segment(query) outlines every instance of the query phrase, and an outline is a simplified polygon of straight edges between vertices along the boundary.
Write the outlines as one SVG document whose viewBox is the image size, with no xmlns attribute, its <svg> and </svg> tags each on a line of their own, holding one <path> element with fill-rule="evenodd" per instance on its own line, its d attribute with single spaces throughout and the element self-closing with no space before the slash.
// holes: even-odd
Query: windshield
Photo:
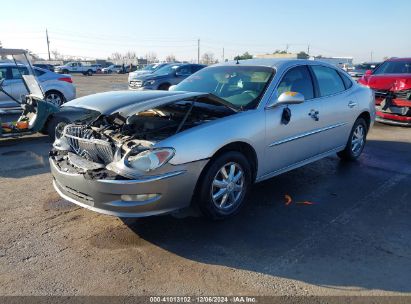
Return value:
<svg viewBox="0 0 411 304">
<path fill-rule="evenodd" d="M 154 72 L 154 74 L 159 75 L 166 75 L 170 74 L 174 71 L 180 66 L 178 65 L 167 65 L 161 68 L 160 68 Z"/>
<path fill-rule="evenodd" d="M 258 66 L 218 66 L 203 69 L 189 77 L 176 86 L 173 90 L 180 91 L 186 91 L 211 93 L 221 98 L 235 106 L 248 109 L 255 108 L 258 104 L 275 71 L 271 68 Z"/>
<path fill-rule="evenodd" d="M 149 71 L 153 71 L 157 69 L 159 65 L 157 64 L 150 64 L 146 66 L 141 70 Z"/>
<path fill-rule="evenodd" d="M 373 73 L 374 74 L 411 74 L 411 60 L 409 61 L 387 61 L 380 65 Z"/>
</svg>

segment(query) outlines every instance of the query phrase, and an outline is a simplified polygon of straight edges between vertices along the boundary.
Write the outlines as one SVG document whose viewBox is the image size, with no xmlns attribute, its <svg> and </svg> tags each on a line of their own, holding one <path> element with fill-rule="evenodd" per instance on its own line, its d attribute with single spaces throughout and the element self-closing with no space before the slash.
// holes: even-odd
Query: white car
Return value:
<svg viewBox="0 0 411 304">
<path fill-rule="evenodd" d="M 106 74 L 116 73 L 120 73 L 122 70 L 122 66 L 120 65 L 111 65 L 107 67 L 102 69 L 102 72 Z"/>
<path fill-rule="evenodd" d="M 92 76 L 97 71 L 96 67 L 94 67 L 90 65 L 84 65 L 83 63 L 79 62 L 70 62 L 64 65 L 55 67 L 54 72 L 58 73 L 67 74 L 80 73 L 84 75 Z"/>
</svg>

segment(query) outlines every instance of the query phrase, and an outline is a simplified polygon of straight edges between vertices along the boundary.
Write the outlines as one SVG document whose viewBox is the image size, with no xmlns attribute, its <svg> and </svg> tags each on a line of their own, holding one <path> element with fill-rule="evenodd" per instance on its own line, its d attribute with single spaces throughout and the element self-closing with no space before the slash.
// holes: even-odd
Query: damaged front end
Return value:
<svg viewBox="0 0 411 304">
<path fill-rule="evenodd" d="M 207 159 L 203 159 L 181 164 L 169 164 L 176 152 L 173 148 L 160 146 L 162 141 L 187 130 L 226 116 L 236 113 L 234 109 L 214 101 L 208 97 L 188 99 L 162 104 L 158 102 L 151 109 L 148 102 L 143 108 L 139 106 L 139 111 L 135 112 L 134 108 L 111 114 L 102 114 L 89 124 L 71 124 L 57 127 L 55 140 L 50 156 L 50 163 L 54 187 L 61 197 L 83 207 L 102 213 L 122 217 L 139 217 L 169 212 L 189 206 L 199 175 L 207 163 Z"/>
<path fill-rule="evenodd" d="M 213 120 L 236 113 L 235 109 L 228 107 L 206 97 L 202 97 L 191 100 L 184 100 L 158 106 L 152 109 L 146 109 L 126 117 L 117 112 L 110 115 L 102 115 L 92 122 L 86 125 L 76 124 L 70 124 L 56 131 L 56 138 L 49 156 L 62 171 L 67 172 L 84 174 L 90 178 L 107 179 L 135 179 L 148 175 L 165 164 L 173 157 L 175 152 L 172 147 L 161 147 L 157 145 L 160 141 L 183 131 Z"/>
<path fill-rule="evenodd" d="M 373 89 L 375 93 L 376 107 L 377 115 L 376 120 L 381 122 L 386 123 L 405 126 L 411 126 L 411 88 L 405 89 L 396 90 L 396 88 L 392 88 L 388 90 Z"/>
</svg>

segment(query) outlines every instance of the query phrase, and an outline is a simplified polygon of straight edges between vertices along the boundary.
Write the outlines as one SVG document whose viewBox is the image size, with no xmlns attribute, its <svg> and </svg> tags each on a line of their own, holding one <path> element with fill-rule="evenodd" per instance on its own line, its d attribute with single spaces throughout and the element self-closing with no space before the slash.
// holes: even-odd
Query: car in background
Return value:
<svg viewBox="0 0 411 304">
<path fill-rule="evenodd" d="M 58 74 L 45 69 L 34 67 L 34 72 L 45 95 L 45 100 L 46 100 L 60 106 L 64 103 L 73 99 L 76 97 L 76 89 L 72 82 L 72 79 L 70 75 L 62 74 Z M 22 95 L 27 94 L 27 90 L 22 80 L 22 75 L 28 75 L 28 70 L 26 66 L 22 65 L 17 66 L 11 63 L 0 63 L 0 79 L 4 79 L 3 86 L 7 93 L 17 100 L 22 100 Z M 21 106 L 5 94 L 0 91 L 0 109 L 4 112 L 21 112 Z"/>
<path fill-rule="evenodd" d="M 381 64 L 380 62 L 367 62 L 363 63 L 355 65 L 353 69 L 349 70 L 348 69 L 348 73 L 353 79 L 357 80 L 363 76 L 367 70 L 373 70 Z"/>
<path fill-rule="evenodd" d="M 90 65 L 96 72 L 97 73 L 101 73 L 102 71 L 102 65 L 100 64 L 92 64 Z"/>
<path fill-rule="evenodd" d="M 95 73 L 96 73 L 96 68 L 95 68 L 90 65 L 86 65 L 81 62 L 69 62 L 66 64 L 61 66 L 57 66 L 54 68 L 54 72 L 64 74 L 69 74 L 80 73 L 84 75 L 91 76 Z"/>
<path fill-rule="evenodd" d="M 184 80 L 170 91 L 118 91 L 95 94 L 73 100 L 62 107 L 82 114 L 87 121 L 61 126 L 49 155 L 54 187 L 62 198 L 94 211 L 121 217 L 141 217 L 170 212 L 194 205 L 210 218 L 222 219 L 236 214 L 244 204 L 252 184 L 308 164 L 336 153 L 344 160 L 355 160 L 360 156 L 366 143 L 366 137 L 375 117 L 374 96 L 371 90 L 356 83 L 341 69 L 325 63 L 309 60 L 280 60 L 260 59 L 227 62 L 202 69 Z M 182 68 L 188 65 L 177 65 Z"/>
<path fill-rule="evenodd" d="M 375 93 L 377 115 L 376 120 L 380 122 L 394 125 L 407 126 L 411 126 L 411 58 L 392 58 L 385 61 L 374 70 L 368 70 L 362 78 L 360 78 L 358 82 L 372 89 Z"/>
<path fill-rule="evenodd" d="M 139 76 L 144 75 L 151 74 L 163 67 L 170 64 L 171 63 L 158 63 L 156 64 L 151 64 L 147 65 L 143 68 L 139 70 L 134 71 L 129 73 L 128 80 L 129 83 L 133 80 L 137 78 Z"/>
<path fill-rule="evenodd" d="M 34 67 L 36 67 L 48 70 L 52 72 L 54 72 L 54 66 L 50 64 L 33 64 Z"/>
<path fill-rule="evenodd" d="M 123 66 L 121 65 L 110 65 L 110 66 L 103 68 L 102 67 L 102 72 L 106 74 L 108 74 L 117 73 L 117 74 L 122 72 L 123 68 Z"/>
<path fill-rule="evenodd" d="M 157 70 L 151 74 L 145 74 L 137 76 L 133 79 L 129 81 L 129 89 L 134 90 L 168 90 L 170 86 L 178 84 L 189 76 L 202 69 L 207 65 L 195 64 L 188 64 L 176 63 L 174 64 L 169 64 Z"/>
</svg>

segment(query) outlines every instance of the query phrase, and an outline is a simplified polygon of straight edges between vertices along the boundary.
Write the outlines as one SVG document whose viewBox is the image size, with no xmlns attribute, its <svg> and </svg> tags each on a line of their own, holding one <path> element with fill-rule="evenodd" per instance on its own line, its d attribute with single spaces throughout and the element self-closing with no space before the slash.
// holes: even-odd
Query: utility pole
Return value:
<svg viewBox="0 0 411 304">
<path fill-rule="evenodd" d="M 290 44 L 286 44 L 286 53 L 288 53 L 289 45 Z"/>
<path fill-rule="evenodd" d="M 198 57 L 197 55 L 198 59 L 198 65 L 200 62 L 200 39 L 198 39 Z"/>
<path fill-rule="evenodd" d="M 224 48 L 223 46 L 222 53 L 222 61 L 223 63 L 225 59 Z"/>
<path fill-rule="evenodd" d="M 371 51 L 370 57 L 370 61 L 373 62 L 373 52 Z"/>
<path fill-rule="evenodd" d="M 310 53 L 310 44 L 308 44 L 307 51 L 308 56 Z"/>
<path fill-rule="evenodd" d="M 50 53 L 50 47 L 49 49 L 50 40 L 49 42 L 48 32 L 46 28 L 46 37 L 48 52 L 48 59 L 49 61 L 51 60 Z"/>
</svg>

